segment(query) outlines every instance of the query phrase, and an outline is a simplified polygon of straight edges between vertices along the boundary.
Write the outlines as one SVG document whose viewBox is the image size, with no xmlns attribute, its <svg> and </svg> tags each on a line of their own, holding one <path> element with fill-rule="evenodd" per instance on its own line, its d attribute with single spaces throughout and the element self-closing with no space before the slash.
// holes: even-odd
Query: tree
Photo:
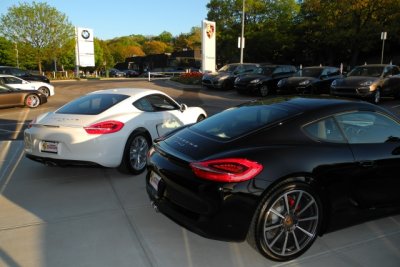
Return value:
<svg viewBox="0 0 400 267">
<path fill-rule="evenodd" d="M 3 37 L 0 37 L 0 65 L 7 65 L 12 66 L 17 65 L 16 50 L 16 44 L 14 44 Z"/>
<path fill-rule="evenodd" d="M 350 0 L 331 1 L 315 0 L 304 0 L 301 6 L 301 10 L 296 27 L 298 38 L 297 44 L 300 49 L 311 57 L 317 58 L 328 61 L 330 63 L 340 63 L 335 61 L 346 61 L 353 66 L 358 63 L 360 54 L 364 55 L 369 57 L 372 51 L 379 55 L 381 42 L 380 35 L 382 31 L 388 31 L 389 35 L 392 40 L 399 40 L 400 1 L 396 0 Z"/>
<path fill-rule="evenodd" d="M 147 41 L 143 46 L 143 51 L 144 51 L 146 55 L 157 54 L 161 54 L 166 52 L 168 47 L 167 44 L 164 43 L 159 41 Z"/>
<path fill-rule="evenodd" d="M 54 8 L 45 3 L 40 3 L 32 2 L 32 4 L 22 3 L 18 6 L 13 6 L 9 8 L 7 13 L 0 18 L 0 33 L 9 40 L 25 47 L 30 47 L 34 55 L 39 71 L 42 72 L 42 61 L 50 57 L 56 57 L 59 49 L 69 42 L 74 36 L 74 28 L 65 15 L 61 13 Z"/>
<path fill-rule="evenodd" d="M 290 60 L 293 47 L 292 25 L 299 11 L 299 6 L 296 0 L 246 0 L 245 5 L 245 42 L 244 57 L 246 62 L 285 61 Z M 209 10 L 207 15 L 208 19 L 216 22 L 217 52 L 217 59 L 220 64 L 239 60 L 238 37 L 241 36 L 243 0 L 211 0 L 207 6 Z"/>
</svg>

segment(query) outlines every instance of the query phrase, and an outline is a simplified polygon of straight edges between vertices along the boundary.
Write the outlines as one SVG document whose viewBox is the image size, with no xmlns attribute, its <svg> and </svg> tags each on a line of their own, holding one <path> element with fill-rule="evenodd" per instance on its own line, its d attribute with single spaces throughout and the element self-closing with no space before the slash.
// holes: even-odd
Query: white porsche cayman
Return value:
<svg viewBox="0 0 400 267">
<path fill-rule="evenodd" d="M 179 104 L 165 93 L 151 89 L 119 88 L 93 92 L 72 101 L 53 112 L 45 113 L 33 120 L 24 133 L 25 156 L 33 160 L 50 165 L 100 165 L 106 167 L 118 167 L 122 170 L 135 174 L 141 173 L 146 168 L 146 157 L 153 140 L 180 126 L 200 121 L 208 115 L 201 107 L 188 107 L 184 104 Z"/>
<path fill-rule="evenodd" d="M 39 91 L 48 97 L 52 96 L 56 93 L 55 92 L 54 86 L 48 83 L 46 83 L 38 81 L 27 81 L 18 77 L 17 77 L 10 75 L 4 74 L 0 74 L 0 83 L 3 83 L 7 85 L 16 89 L 27 90 L 37 90 Z"/>
</svg>

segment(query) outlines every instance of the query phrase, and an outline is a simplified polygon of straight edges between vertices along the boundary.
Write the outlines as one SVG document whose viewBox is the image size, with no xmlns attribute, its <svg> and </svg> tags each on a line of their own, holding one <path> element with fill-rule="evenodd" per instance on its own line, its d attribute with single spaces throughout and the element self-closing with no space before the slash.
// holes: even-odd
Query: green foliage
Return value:
<svg viewBox="0 0 400 267">
<path fill-rule="evenodd" d="M 16 50 L 16 46 L 15 42 L 14 44 L 3 37 L 0 37 L 0 65 L 17 66 Z"/>
<path fill-rule="evenodd" d="M 1 16 L 0 21 L 0 33 L 7 39 L 27 48 L 30 47 L 29 52 L 33 53 L 40 72 L 41 71 L 43 59 L 50 56 L 55 57 L 61 52 L 62 48 L 74 35 L 74 28 L 68 21 L 66 16 L 47 4 L 43 3 L 32 2 L 32 4 L 24 3 L 20 3 L 19 6 L 13 6 L 8 9 L 8 13 Z"/>
</svg>

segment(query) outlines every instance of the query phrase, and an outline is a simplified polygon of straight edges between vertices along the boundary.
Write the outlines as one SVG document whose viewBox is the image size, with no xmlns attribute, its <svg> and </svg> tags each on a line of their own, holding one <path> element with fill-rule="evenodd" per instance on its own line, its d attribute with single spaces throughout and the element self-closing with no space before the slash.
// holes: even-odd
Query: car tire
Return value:
<svg viewBox="0 0 400 267">
<path fill-rule="evenodd" d="M 30 108 L 35 108 L 39 106 L 40 104 L 40 99 L 38 95 L 34 94 L 30 94 L 26 96 L 24 102 L 25 106 L 26 106 Z"/>
<path fill-rule="evenodd" d="M 224 81 L 222 84 L 222 89 L 225 90 L 230 90 L 231 89 L 231 85 L 229 81 Z"/>
<path fill-rule="evenodd" d="M 320 198 L 314 189 L 307 184 L 299 182 L 288 182 L 277 186 L 264 196 L 256 211 L 248 233 L 247 239 L 248 243 L 264 256 L 275 261 L 287 261 L 298 257 L 304 253 L 312 244 L 315 240 L 319 231 L 322 220 L 322 206 Z"/>
<path fill-rule="evenodd" d="M 141 173 L 146 169 L 147 154 L 151 145 L 151 141 L 145 133 L 140 131 L 134 131 L 129 137 L 127 141 L 124 149 L 123 156 L 119 169 L 121 172 L 126 173 L 134 174 L 136 175 Z"/>
<path fill-rule="evenodd" d="M 262 85 L 259 90 L 259 92 L 260 96 L 264 97 L 269 95 L 270 94 L 269 89 L 267 85 Z"/>
<path fill-rule="evenodd" d="M 48 88 L 43 86 L 39 88 L 38 91 L 42 93 L 47 97 L 51 96 L 50 95 L 50 92 Z"/>
</svg>

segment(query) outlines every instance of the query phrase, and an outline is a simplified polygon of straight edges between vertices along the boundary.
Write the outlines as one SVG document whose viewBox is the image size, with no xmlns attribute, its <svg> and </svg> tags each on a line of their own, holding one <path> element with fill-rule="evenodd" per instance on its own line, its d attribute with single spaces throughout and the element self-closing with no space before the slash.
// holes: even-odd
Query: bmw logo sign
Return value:
<svg viewBox="0 0 400 267">
<path fill-rule="evenodd" d="M 85 39 L 88 39 L 90 36 L 90 34 L 88 30 L 84 30 L 81 32 L 81 36 Z"/>
</svg>

